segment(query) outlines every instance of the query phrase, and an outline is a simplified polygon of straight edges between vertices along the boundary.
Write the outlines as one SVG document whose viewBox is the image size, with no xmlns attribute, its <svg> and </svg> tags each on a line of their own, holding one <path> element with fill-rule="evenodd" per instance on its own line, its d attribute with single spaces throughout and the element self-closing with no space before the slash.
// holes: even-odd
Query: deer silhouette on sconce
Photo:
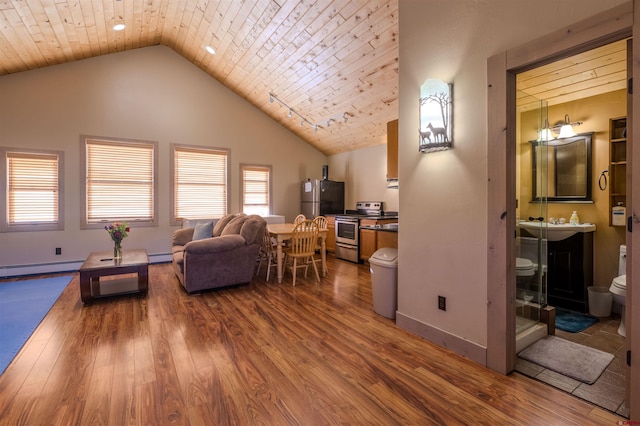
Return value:
<svg viewBox="0 0 640 426">
<path fill-rule="evenodd" d="M 421 142 L 424 146 L 425 142 L 425 138 L 427 142 L 427 143 L 431 143 L 431 132 L 429 131 L 423 131 L 419 130 Z"/>
<path fill-rule="evenodd" d="M 433 127 L 431 121 L 426 128 L 430 129 L 433 134 L 434 138 L 434 141 L 439 142 L 437 141 L 444 142 L 448 142 L 448 138 L 447 136 L 446 129 L 442 127 Z"/>
</svg>

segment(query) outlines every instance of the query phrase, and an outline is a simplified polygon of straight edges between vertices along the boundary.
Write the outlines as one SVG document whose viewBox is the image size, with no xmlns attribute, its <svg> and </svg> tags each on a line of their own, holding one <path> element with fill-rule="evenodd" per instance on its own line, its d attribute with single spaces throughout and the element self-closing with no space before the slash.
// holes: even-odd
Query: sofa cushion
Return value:
<svg viewBox="0 0 640 426">
<path fill-rule="evenodd" d="M 212 237 L 213 233 L 213 223 L 211 220 L 210 222 L 200 223 L 196 224 L 193 235 L 193 240 L 198 240 Z"/>
<path fill-rule="evenodd" d="M 231 220 L 224 228 L 222 231 L 221 236 L 233 234 L 239 234 L 243 224 L 247 219 L 249 217 L 244 214 L 239 214 Z"/>
<path fill-rule="evenodd" d="M 266 222 L 261 216 L 257 215 L 250 215 L 247 219 L 243 224 L 239 234 L 245 239 L 245 243 L 248 245 L 257 243 L 261 243 L 264 234 L 264 230 L 266 226 Z"/>
<path fill-rule="evenodd" d="M 184 250 L 178 250 L 180 251 L 176 251 L 172 254 L 173 262 L 181 267 L 183 267 L 182 266 L 184 262 Z"/>
<path fill-rule="evenodd" d="M 236 215 L 234 214 L 229 214 L 225 216 L 224 216 L 217 221 L 213 229 L 213 236 L 216 237 L 221 236 L 222 232 L 226 226 Z"/>
</svg>

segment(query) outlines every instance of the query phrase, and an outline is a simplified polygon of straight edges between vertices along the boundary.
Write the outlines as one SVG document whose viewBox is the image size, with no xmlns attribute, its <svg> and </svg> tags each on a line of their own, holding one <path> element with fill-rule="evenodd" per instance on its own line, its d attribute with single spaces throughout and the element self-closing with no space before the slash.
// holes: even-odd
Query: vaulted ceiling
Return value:
<svg viewBox="0 0 640 426">
<path fill-rule="evenodd" d="M 0 0 L 0 76 L 126 50 L 156 45 L 166 45 L 203 70 L 325 154 L 329 155 L 383 143 L 386 139 L 386 123 L 398 117 L 398 0 L 129 0 Z M 123 31 L 112 30 L 118 22 L 127 25 Z M 207 53 L 207 45 L 215 49 L 215 54 Z M 270 93 L 277 98 L 270 102 Z"/>
</svg>

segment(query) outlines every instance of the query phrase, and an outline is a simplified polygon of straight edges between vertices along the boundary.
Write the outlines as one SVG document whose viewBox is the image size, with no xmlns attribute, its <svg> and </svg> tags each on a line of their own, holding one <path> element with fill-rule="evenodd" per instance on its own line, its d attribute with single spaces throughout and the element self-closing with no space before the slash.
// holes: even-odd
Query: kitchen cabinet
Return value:
<svg viewBox="0 0 640 426">
<path fill-rule="evenodd" d="M 617 226 L 612 224 L 612 208 L 618 206 L 626 206 L 626 167 L 627 163 L 626 148 L 626 117 L 610 119 L 609 139 L 610 143 L 609 188 L 609 226 Z"/>
<path fill-rule="evenodd" d="M 398 248 L 398 232 L 382 231 L 377 231 L 377 235 L 376 250 L 385 247 Z"/>
<path fill-rule="evenodd" d="M 331 216 L 327 216 L 327 227 L 326 246 L 326 250 L 331 253 L 335 253 L 336 238 L 335 231 L 335 217 Z"/>
<path fill-rule="evenodd" d="M 359 243 L 360 245 L 360 259 L 367 261 L 375 251 L 382 247 L 393 247 L 397 248 L 397 232 L 383 231 L 372 229 L 360 229 Z M 397 223 L 397 218 L 393 219 L 361 219 L 360 226 L 370 226 L 374 227 L 378 225 L 382 225 L 388 223 Z"/>
<path fill-rule="evenodd" d="M 398 121 L 397 119 L 387 123 L 387 179 L 398 179 Z"/>
</svg>

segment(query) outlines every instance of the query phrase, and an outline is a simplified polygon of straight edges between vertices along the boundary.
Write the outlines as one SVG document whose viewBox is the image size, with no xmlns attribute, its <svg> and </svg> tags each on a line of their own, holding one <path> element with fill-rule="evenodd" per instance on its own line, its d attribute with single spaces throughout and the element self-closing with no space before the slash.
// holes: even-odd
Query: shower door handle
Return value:
<svg viewBox="0 0 640 426">
<path fill-rule="evenodd" d="M 532 217 L 530 215 L 529 220 L 530 221 L 540 221 L 540 222 L 544 221 L 544 217 L 536 217 L 538 218 Z"/>
</svg>

